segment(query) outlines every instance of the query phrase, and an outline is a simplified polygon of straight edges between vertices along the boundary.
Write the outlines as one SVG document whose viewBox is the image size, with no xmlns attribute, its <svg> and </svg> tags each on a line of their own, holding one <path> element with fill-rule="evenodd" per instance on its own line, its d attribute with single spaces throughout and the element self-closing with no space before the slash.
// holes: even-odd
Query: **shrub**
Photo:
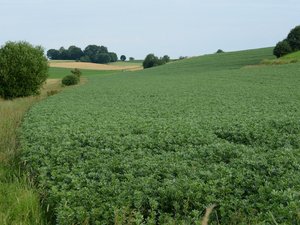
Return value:
<svg viewBox="0 0 300 225">
<path fill-rule="evenodd" d="M 38 46 L 34 46 L 26 42 L 7 42 L 0 50 L 0 94 L 3 98 L 8 99 L 33 95 L 38 94 L 41 86 L 46 80 L 48 76 L 48 64 L 47 59 L 44 55 L 44 51 L 42 47 Z"/>
<path fill-rule="evenodd" d="M 78 77 L 80 80 L 80 78 L 82 74 L 82 73 L 79 69 L 75 68 L 74 70 L 71 70 L 72 75 L 74 75 Z"/>
<path fill-rule="evenodd" d="M 289 43 L 285 38 L 285 40 L 278 42 L 273 51 L 273 54 L 278 58 L 288 54 L 292 52 L 292 48 L 290 47 Z"/>
<path fill-rule="evenodd" d="M 62 84 L 68 86 L 74 85 L 78 84 L 80 80 L 78 76 L 74 75 L 69 75 L 65 76 L 62 80 Z"/>
<path fill-rule="evenodd" d="M 59 90 L 49 90 L 51 91 L 47 91 L 47 96 L 51 96 L 59 93 Z"/>
<path fill-rule="evenodd" d="M 144 58 L 143 65 L 144 69 L 153 67 L 165 64 L 166 63 L 165 58 L 163 58 L 159 59 L 158 57 L 153 54 L 148 54 L 145 59 Z"/>
</svg>

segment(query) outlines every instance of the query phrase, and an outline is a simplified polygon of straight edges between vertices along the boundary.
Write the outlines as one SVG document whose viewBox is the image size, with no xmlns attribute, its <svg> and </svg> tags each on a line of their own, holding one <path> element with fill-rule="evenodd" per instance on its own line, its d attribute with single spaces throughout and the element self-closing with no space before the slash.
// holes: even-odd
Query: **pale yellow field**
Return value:
<svg viewBox="0 0 300 225">
<path fill-rule="evenodd" d="M 87 69 L 98 70 L 125 70 L 129 71 L 138 70 L 142 69 L 142 66 L 132 65 L 120 66 L 122 65 L 113 65 L 101 64 L 82 62 L 52 62 L 50 61 L 49 63 L 50 67 L 69 68 Z"/>
</svg>

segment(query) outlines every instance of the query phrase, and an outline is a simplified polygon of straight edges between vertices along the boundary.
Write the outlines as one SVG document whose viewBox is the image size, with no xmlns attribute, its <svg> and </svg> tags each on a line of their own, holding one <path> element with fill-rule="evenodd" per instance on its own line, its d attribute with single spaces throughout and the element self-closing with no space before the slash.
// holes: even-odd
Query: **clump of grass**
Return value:
<svg viewBox="0 0 300 225">
<path fill-rule="evenodd" d="M 61 91 L 57 90 L 49 90 L 51 91 L 47 91 L 47 96 L 51 96 L 59 93 Z"/>
<path fill-rule="evenodd" d="M 34 188 L 31 181 L 25 173 L 21 172 L 19 162 L 19 145 L 17 135 L 18 128 L 26 111 L 35 103 L 47 96 L 55 94 L 60 91 L 60 86 L 59 81 L 53 80 L 45 85 L 40 96 L 21 98 L 13 100 L 6 100 L 0 99 L 0 224 L 3 225 L 40 225 L 47 224 L 43 210 L 41 209 L 39 196 L 37 192 Z"/>
</svg>

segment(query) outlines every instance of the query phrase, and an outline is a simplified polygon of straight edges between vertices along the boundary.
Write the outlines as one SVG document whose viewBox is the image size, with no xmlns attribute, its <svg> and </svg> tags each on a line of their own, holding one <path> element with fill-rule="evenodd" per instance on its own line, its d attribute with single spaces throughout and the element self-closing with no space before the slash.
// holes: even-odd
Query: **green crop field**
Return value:
<svg viewBox="0 0 300 225">
<path fill-rule="evenodd" d="M 300 224 L 300 87 L 300 63 L 283 65 L 246 67 L 246 65 L 259 64 L 262 59 L 273 59 L 272 48 L 208 55 L 169 63 L 163 66 L 136 72 L 125 72 L 109 76 L 90 76 L 87 84 L 63 92 L 34 105 L 25 117 L 21 132 L 23 153 L 22 158 L 28 169 L 35 178 L 43 198 L 43 202 L 53 214 L 55 223 L 60 225 L 79 224 L 200 224 L 206 208 L 214 203 L 215 207 L 210 217 L 211 224 Z"/>
<path fill-rule="evenodd" d="M 66 76 L 71 74 L 71 72 L 69 72 L 73 69 L 66 68 L 62 68 L 50 67 L 49 70 L 49 78 L 52 79 L 58 78 L 62 78 Z M 80 69 L 81 73 L 82 71 L 82 76 L 86 77 L 95 76 L 99 76 L 108 74 L 112 74 L 117 73 L 116 71 L 112 71 L 96 70 L 84 69 Z"/>
<path fill-rule="evenodd" d="M 110 63 L 109 64 L 109 65 L 124 66 L 142 66 L 142 62 L 144 61 L 141 60 L 135 60 L 131 61 L 124 61 L 126 62 L 121 61 Z"/>
</svg>

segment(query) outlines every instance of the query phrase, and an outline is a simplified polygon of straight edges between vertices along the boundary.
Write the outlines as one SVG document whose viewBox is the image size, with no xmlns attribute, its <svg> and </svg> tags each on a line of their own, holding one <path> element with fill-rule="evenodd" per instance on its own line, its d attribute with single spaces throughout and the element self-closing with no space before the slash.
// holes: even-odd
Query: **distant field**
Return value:
<svg viewBox="0 0 300 225">
<path fill-rule="evenodd" d="M 142 61 L 128 61 L 122 62 L 124 61 L 117 61 L 119 62 L 109 63 L 109 65 L 122 66 L 134 66 L 141 67 L 142 65 Z"/>
<path fill-rule="evenodd" d="M 140 64 L 130 63 L 120 63 L 104 64 L 100 64 L 83 62 L 79 62 L 69 61 L 65 62 L 59 61 L 60 62 L 55 62 L 49 61 L 50 67 L 65 68 L 75 68 L 82 69 L 101 70 L 107 70 L 105 71 L 112 70 L 120 70 L 118 71 L 126 70 L 130 71 L 135 70 L 141 70 L 142 68 Z"/>
<path fill-rule="evenodd" d="M 49 60 L 50 63 L 62 63 L 71 62 L 75 62 L 75 60 Z"/>
<path fill-rule="evenodd" d="M 37 182 L 43 196 L 47 196 L 44 201 L 54 213 L 55 223 L 60 225 L 79 224 L 199 224 L 208 206 L 212 204 L 216 205 L 210 217 L 210 224 L 300 224 L 300 167 L 300 80 L 298 63 L 274 66 L 244 67 L 248 65 L 257 65 L 264 59 L 274 59 L 271 48 L 208 55 L 181 60 L 154 68 L 133 72 L 126 72 L 109 76 L 90 76 L 87 84 L 74 89 L 70 89 L 47 99 L 31 108 L 24 120 L 22 131 L 23 159 L 32 173 L 37 176 Z"/>
<path fill-rule="evenodd" d="M 49 70 L 49 78 L 62 78 L 67 75 L 70 75 L 71 73 L 70 71 L 73 69 L 69 68 L 64 68 L 50 67 Z M 82 76 L 86 77 L 102 75 L 111 74 L 117 73 L 119 71 L 113 71 L 97 70 L 93 70 L 81 69 L 82 75 Z"/>
</svg>

